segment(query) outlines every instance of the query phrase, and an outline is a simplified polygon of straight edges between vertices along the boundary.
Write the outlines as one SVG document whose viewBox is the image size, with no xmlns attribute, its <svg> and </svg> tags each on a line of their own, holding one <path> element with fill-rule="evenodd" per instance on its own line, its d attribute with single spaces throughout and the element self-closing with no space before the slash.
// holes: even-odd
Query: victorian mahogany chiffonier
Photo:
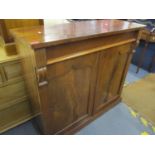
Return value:
<svg viewBox="0 0 155 155">
<path fill-rule="evenodd" d="M 73 134 L 87 124 L 120 101 L 120 97 L 123 85 L 133 52 L 138 41 L 140 31 L 144 26 L 139 24 L 118 20 L 94 20 L 92 21 L 88 21 L 74 22 L 47 27 L 43 26 L 38 26 L 30 28 L 25 28 L 15 29 L 11 31 L 16 43 L 18 52 L 21 56 L 26 83 L 34 112 L 38 112 L 39 114 L 36 118 L 36 120 L 44 134 Z"/>
</svg>

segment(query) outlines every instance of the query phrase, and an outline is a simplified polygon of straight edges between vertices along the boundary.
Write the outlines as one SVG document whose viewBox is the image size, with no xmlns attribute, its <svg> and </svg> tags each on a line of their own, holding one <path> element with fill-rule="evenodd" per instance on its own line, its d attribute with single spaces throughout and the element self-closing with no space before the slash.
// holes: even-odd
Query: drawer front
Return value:
<svg viewBox="0 0 155 155">
<path fill-rule="evenodd" d="M 4 72 L 7 80 L 9 80 L 17 78 L 22 76 L 22 71 L 21 62 L 19 61 L 13 61 L 15 62 L 11 62 L 3 65 Z"/>
<path fill-rule="evenodd" d="M 32 118 L 32 113 L 30 109 L 30 105 L 28 104 L 30 104 L 28 100 L 21 102 L 12 106 L 12 107 L 7 108 L 0 111 L 0 133 L 1 133 L 13 127 L 18 125 L 23 122 L 27 121 L 27 120 Z"/>
<path fill-rule="evenodd" d="M 59 57 L 60 58 L 63 59 L 65 57 L 69 57 L 75 54 L 76 54 L 76 57 L 79 54 L 89 53 L 93 48 L 93 52 L 94 51 L 104 50 L 102 49 L 104 48 L 110 45 L 110 46 L 113 45 L 120 43 L 122 44 L 122 42 L 127 41 L 127 42 L 136 39 L 137 35 L 137 33 L 133 32 L 134 33 L 129 33 L 114 35 L 115 36 L 102 37 L 91 39 L 87 39 L 87 40 L 70 43 L 63 44 L 58 46 L 54 46 L 47 48 L 47 60 L 50 61 L 57 61 Z"/>
<path fill-rule="evenodd" d="M 26 96 L 27 93 L 26 92 L 24 81 L 21 81 L 19 82 L 5 86 L 6 87 L 1 87 L 0 90 L 0 110 L 3 106 L 4 107 L 5 104 L 8 104 L 8 102 L 11 103 L 14 101 L 18 100 L 18 99 L 23 97 Z"/>
</svg>

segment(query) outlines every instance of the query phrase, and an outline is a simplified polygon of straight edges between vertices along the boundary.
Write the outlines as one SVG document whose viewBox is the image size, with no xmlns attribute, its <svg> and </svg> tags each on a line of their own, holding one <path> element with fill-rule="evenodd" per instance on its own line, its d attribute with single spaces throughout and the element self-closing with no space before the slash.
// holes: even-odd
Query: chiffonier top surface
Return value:
<svg viewBox="0 0 155 155">
<path fill-rule="evenodd" d="M 34 48 L 42 48 L 69 42 L 73 42 L 74 41 L 87 39 L 95 37 L 104 36 L 120 33 L 132 31 L 140 29 L 145 27 L 146 26 L 140 24 L 119 20 L 105 19 L 107 20 L 93 20 L 87 21 L 73 22 L 51 26 L 46 25 L 44 26 L 38 26 L 26 28 L 20 28 L 11 30 L 12 35 L 16 38 L 16 37 L 24 40 Z"/>
</svg>

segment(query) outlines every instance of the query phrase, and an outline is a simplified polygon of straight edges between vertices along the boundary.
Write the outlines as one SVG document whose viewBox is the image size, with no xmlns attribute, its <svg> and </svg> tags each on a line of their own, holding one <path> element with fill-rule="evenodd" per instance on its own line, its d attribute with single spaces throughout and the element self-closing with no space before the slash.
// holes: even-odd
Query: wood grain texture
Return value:
<svg viewBox="0 0 155 155">
<path fill-rule="evenodd" d="M 7 55 L 7 54 L 4 48 L 0 46 L 0 62 L 1 64 L 6 62 L 18 60 L 17 61 L 21 58 L 18 57 L 20 56 L 16 54 L 17 55 Z"/>
<path fill-rule="evenodd" d="M 15 55 L 17 54 L 16 49 L 16 47 L 14 43 L 14 40 L 10 33 L 10 30 L 14 28 L 29 27 L 37 26 L 42 25 L 43 25 L 43 20 L 41 19 L 0 19 L 0 46 L 2 46 L 5 50 L 8 56 L 9 55 Z"/>
<path fill-rule="evenodd" d="M 80 40 L 84 40 L 86 39 L 110 35 L 119 34 L 124 32 L 130 32 L 134 30 L 138 30 L 144 28 L 145 26 L 140 24 L 134 23 L 130 23 L 125 21 L 117 20 L 94 20 L 94 21 L 74 22 L 62 24 L 57 25 L 49 27 L 39 26 L 30 28 L 14 29 L 11 33 L 15 38 L 17 34 L 19 38 L 20 37 L 24 37 L 24 41 L 25 40 L 34 48 L 38 48 L 49 47 L 53 45 L 63 44 L 65 43 L 72 42 Z"/>
<path fill-rule="evenodd" d="M 33 117 L 30 107 L 30 103 L 28 99 L 26 99 L 24 100 L 19 102 L 15 102 L 17 103 L 13 105 L 8 108 L 6 108 L 2 110 L 0 110 L 0 133 L 1 133 L 8 130 L 9 129 L 14 127 L 32 118 Z"/>
<path fill-rule="evenodd" d="M 23 75 L 26 85 L 26 87 L 29 93 L 29 97 L 31 101 L 32 105 L 32 109 L 34 114 L 35 116 L 35 114 L 40 112 L 40 100 L 38 96 L 37 80 L 36 71 L 36 63 L 33 51 L 27 44 L 20 39 L 16 39 L 16 44 L 18 51 L 18 53 L 22 61 Z"/>
<path fill-rule="evenodd" d="M 23 78 L 22 75 L 22 71 L 20 59 L 14 60 L 16 59 L 9 59 L 0 63 L 0 133 L 1 133 L 26 121 L 32 118 L 33 116 L 33 114 L 30 107 L 30 102 L 28 98 L 28 94 L 25 87 L 25 83 Z"/>
<path fill-rule="evenodd" d="M 53 134 L 66 127 L 82 119 L 84 120 L 85 119 L 89 116 L 91 112 L 89 108 L 89 95 L 94 95 L 89 93 L 93 90 L 90 90 L 91 86 L 93 83 L 93 78 L 95 73 L 97 58 L 97 54 L 93 54 L 91 55 L 85 56 L 78 58 L 77 58 L 63 62 L 58 63 L 60 64 L 49 65 L 47 69 L 49 83 L 48 86 L 48 90 L 49 96 L 48 100 L 49 104 L 48 106 L 50 121 L 51 128 L 51 133 Z"/>
<path fill-rule="evenodd" d="M 59 25 L 44 29 L 44 27 L 37 27 L 26 29 L 17 29 L 12 31 L 12 33 L 15 38 L 18 50 L 22 57 L 22 61 L 28 88 L 32 103 L 39 106 L 40 114 L 37 118 L 41 124 L 43 133 L 46 134 L 71 134 L 78 130 L 82 127 L 96 118 L 101 114 L 119 102 L 122 88 L 130 62 L 133 50 L 137 42 L 139 32 L 143 26 L 131 23 L 115 20 L 99 20 L 97 21 L 81 22 Z"/>
<path fill-rule="evenodd" d="M 24 27 L 30 27 L 39 25 L 43 25 L 43 20 L 39 19 L 0 19 L 0 34 L 3 38 L 5 43 L 8 43 L 13 42 L 13 39 L 11 35 L 10 34 L 10 29 Z"/>
<path fill-rule="evenodd" d="M 33 114 L 31 108 L 30 103 L 23 78 L 21 65 L 20 58 L 17 54 L 15 44 L 13 41 L 13 37 L 10 34 L 9 30 L 13 28 L 22 27 L 34 26 L 43 24 L 42 21 L 38 20 L 24 19 L 25 20 L 13 19 L 0 19 L 0 133 L 1 133 L 26 121 L 32 118 L 37 113 Z"/>
<path fill-rule="evenodd" d="M 131 44 L 127 44 L 125 45 L 119 46 L 107 49 L 108 50 L 102 50 L 104 51 L 100 52 L 100 60 L 98 70 L 99 73 L 96 86 L 96 92 L 95 99 L 94 112 L 96 112 L 103 109 L 107 101 L 111 100 L 117 96 L 119 96 L 119 89 L 121 81 L 121 79 L 123 75 L 124 68 L 128 57 L 128 53 L 132 52 L 131 51 L 131 47 L 130 49 Z M 108 70 L 107 68 L 108 66 Z"/>
<path fill-rule="evenodd" d="M 69 50 L 66 50 L 66 53 L 62 53 L 67 55 L 62 56 L 58 57 L 60 56 L 57 54 L 57 58 L 55 58 L 51 57 L 47 62 L 47 65 L 54 64 L 52 63 L 57 63 L 63 61 L 71 59 L 78 57 L 84 56 L 89 54 L 91 53 L 95 53 L 99 51 L 104 50 L 109 48 L 118 46 L 133 42 L 137 39 L 128 39 L 130 40 L 123 41 L 116 43 L 105 45 L 100 47 L 94 48 L 87 50 L 83 50 L 82 52 L 80 51 L 73 54 L 73 50 L 72 52 L 71 50 L 72 54 L 68 54 L 69 52 Z M 52 53 L 54 53 L 54 51 L 53 49 L 51 53 L 53 54 L 51 54 L 50 55 L 50 56 L 55 54 Z M 57 53 L 60 53 L 58 52 L 62 50 L 56 50 Z M 74 49 L 76 49 L 75 47 Z M 49 52 L 47 53 L 49 54 Z"/>
</svg>

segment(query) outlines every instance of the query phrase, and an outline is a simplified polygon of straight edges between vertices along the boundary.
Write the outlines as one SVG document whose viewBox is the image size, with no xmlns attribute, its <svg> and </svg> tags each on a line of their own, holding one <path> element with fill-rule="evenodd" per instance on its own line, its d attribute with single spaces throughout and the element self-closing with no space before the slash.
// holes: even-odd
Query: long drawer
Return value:
<svg viewBox="0 0 155 155">
<path fill-rule="evenodd" d="M 0 88 L 0 110 L 5 108 L 6 106 L 7 108 L 9 103 L 9 106 L 13 105 L 14 103 L 15 102 L 19 100 L 19 99 L 24 97 L 27 96 L 26 89 L 25 90 L 25 85 L 24 81 L 19 81 L 16 83 L 10 84 L 6 86 Z"/>
<path fill-rule="evenodd" d="M 14 62 L 10 62 L 3 65 L 4 72 L 5 74 L 6 80 L 11 80 L 15 78 L 18 78 L 22 76 L 22 71 L 20 61 L 12 61 Z"/>
<path fill-rule="evenodd" d="M 4 109 L 0 111 L 0 133 L 4 132 L 5 131 L 22 123 L 26 121 L 27 120 L 31 119 L 33 115 L 32 114 L 30 107 L 30 105 L 28 104 L 30 104 L 28 100 L 26 100 L 21 102 L 20 102 L 8 108 Z"/>
<path fill-rule="evenodd" d="M 0 66 L 0 74 L 3 81 L 4 82 L 8 82 L 14 80 L 18 78 L 21 78 L 22 76 L 22 71 L 21 62 L 18 60 L 14 60 L 16 61 L 12 61 L 1 63 Z"/>
</svg>

